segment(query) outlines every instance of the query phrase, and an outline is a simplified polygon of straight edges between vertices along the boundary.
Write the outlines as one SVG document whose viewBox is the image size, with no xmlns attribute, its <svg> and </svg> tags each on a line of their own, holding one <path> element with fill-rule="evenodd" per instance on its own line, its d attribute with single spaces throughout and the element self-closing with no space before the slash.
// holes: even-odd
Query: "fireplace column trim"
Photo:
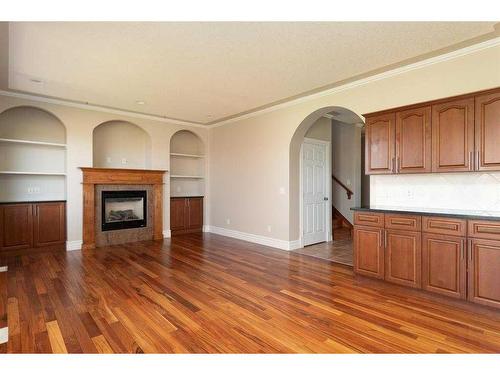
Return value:
<svg viewBox="0 0 500 375">
<path fill-rule="evenodd" d="M 117 169 L 81 167 L 83 174 L 83 241 L 82 250 L 95 248 L 95 185 L 153 185 L 154 204 L 153 217 L 153 240 L 163 240 L 163 176 L 167 171 L 161 170 Z"/>
</svg>

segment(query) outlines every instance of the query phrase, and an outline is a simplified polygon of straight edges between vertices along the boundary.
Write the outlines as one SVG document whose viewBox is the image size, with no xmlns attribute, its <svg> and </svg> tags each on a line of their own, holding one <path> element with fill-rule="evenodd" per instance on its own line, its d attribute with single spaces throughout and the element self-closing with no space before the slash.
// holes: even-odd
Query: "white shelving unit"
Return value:
<svg viewBox="0 0 500 375">
<path fill-rule="evenodd" d="M 66 199 L 66 131 L 64 125 L 54 116 L 48 112 L 34 107 L 25 106 L 8 109 L 0 114 L 0 161 L 0 201 L 23 201 L 62 200 Z"/>
<path fill-rule="evenodd" d="M 66 145 L 67 144 L 36 141 L 25 140 L 19 139 L 14 139 L 0 138 L 0 143 L 10 143 L 19 144 L 36 145 L 52 147 L 59 147 L 66 148 Z"/>
<path fill-rule="evenodd" d="M 189 131 L 180 131 L 173 135 L 170 145 L 170 191 L 172 197 L 189 196 L 203 196 L 205 188 L 205 159 L 203 141 L 196 135 Z"/>
</svg>

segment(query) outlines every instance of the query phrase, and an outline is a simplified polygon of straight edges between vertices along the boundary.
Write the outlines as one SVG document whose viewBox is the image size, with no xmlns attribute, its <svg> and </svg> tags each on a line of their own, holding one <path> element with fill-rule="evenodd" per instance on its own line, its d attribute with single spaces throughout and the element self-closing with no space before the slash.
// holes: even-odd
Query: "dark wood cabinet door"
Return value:
<svg viewBox="0 0 500 375">
<path fill-rule="evenodd" d="M 366 174 L 389 174 L 394 173 L 395 155 L 395 114 L 391 113 L 370 117 L 366 119 L 365 141 L 365 162 Z"/>
<path fill-rule="evenodd" d="M 170 205 L 170 228 L 172 232 L 175 231 L 183 230 L 186 228 L 188 220 L 187 213 L 187 198 L 171 198 Z"/>
<path fill-rule="evenodd" d="M 500 170 L 500 149 L 499 145 L 500 135 L 500 90 L 499 92 L 482 95 L 475 98 L 475 116 L 476 138 L 476 170 Z"/>
<path fill-rule="evenodd" d="M 61 202 L 39 203 L 33 205 L 33 213 L 34 217 L 33 224 L 34 247 L 38 247 L 64 244 L 66 240 L 66 225 L 65 204 Z"/>
<path fill-rule="evenodd" d="M 495 240 L 477 239 L 472 239 L 469 243 L 468 254 L 469 252 L 468 267 L 469 282 L 468 285 L 468 299 L 472 302 L 498 308 L 500 308 L 500 241 Z"/>
<path fill-rule="evenodd" d="M 431 138 L 431 107 L 427 106 L 401 111 L 396 113 L 396 173 L 426 173 L 431 172 L 431 153 L 432 149 Z"/>
<path fill-rule="evenodd" d="M 194 197 L 192 198 L 188 198 L 188 209 L 189 213 L 188 218 L 188 229 L 193 230 L 202 230 L 203 222 L 203 198 L 199 197 Z"/>
<path fill-rule="evenodd" d="M 421 288 L 421 233 L 396 230 L 385 230 L 385 280 L 391 282 L 415 288 Z"/>
<path fill-rule="evenodd" d="M 474 98 L 467 98 L 434 105 L 432 107 L 432 172 L 445 172 L 470 171 L 474 170 Z"/>
<path fill-rule="evenodd" d="M 422 236 L 422 286 L 425 290 L 460 299 L 466 299 L 466 257 L 465 238 L 446 235 L 424 233 Z"/>
<path fill-rule="evenodd" d="M 382 279 L 384 278 L 384 251 L 382 242 L 384 229 L 369 227 L 355 226 L 353 240 L 354 238 L 354 270 L 357 274 Z"/>
<path fill-rule="evenodd" d="M 19 250 L 33 247 L 33 227 L 32 214 L 33 206 L 30 204 L 13 204 L 11 205 L 0 205 L 0 250 L 6 251 L 9 250 Z"/>
</svg>

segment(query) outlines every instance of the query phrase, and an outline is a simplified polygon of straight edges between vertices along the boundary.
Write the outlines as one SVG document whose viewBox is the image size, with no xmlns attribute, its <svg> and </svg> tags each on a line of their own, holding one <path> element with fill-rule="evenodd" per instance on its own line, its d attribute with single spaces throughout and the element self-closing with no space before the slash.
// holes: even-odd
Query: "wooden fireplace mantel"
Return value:
<svg viewBox="0 0 500 375">
<path fill-rule="evenodd" d="M 153 185 L 154 206 L 153 215 L 153 239 L 158 240 L 163 239 L 163 175 L 168 171 L 164 170 L 121 169 L 104 168 L 80 167 L 83 173 L 83 242 L 82 249 L 90 249 L 95 248 L 95 185 L 109 184 L 118 185 Z"/>
</svg>

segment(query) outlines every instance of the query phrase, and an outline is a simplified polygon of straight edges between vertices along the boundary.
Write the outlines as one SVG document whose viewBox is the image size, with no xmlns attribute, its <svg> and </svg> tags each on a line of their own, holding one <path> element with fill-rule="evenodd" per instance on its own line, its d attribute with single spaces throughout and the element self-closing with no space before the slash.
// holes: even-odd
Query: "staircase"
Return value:
<svg viewBox="0 0 500 375">
<path fill-rule="evenodd" d="M 332 205 L 332 228 L 333 240 L 351 240 L 352 236 L 353 225 Z"/>
</svg>

